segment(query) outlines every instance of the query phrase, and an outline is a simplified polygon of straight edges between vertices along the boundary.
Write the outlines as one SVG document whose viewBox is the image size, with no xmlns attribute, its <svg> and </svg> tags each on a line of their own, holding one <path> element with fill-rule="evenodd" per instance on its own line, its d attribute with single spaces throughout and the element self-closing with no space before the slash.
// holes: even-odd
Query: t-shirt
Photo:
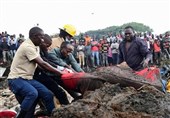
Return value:
<svg viewBox="0 0 170 118">
<path fill-rule="evenodd" d="M 99 45 L 97 41 L 94 41 L 90 44 L 92 44 L 91 51 L 99 51 L 99 46 L 98 48 Z"/>
<path fill-rule="evenodd" d="M 161 50 L 159 44 L 158 45 L 156 41 L 153 45 L 154 49 L 154 52 L 160 52 Z"/>
<path fill-rule="evenodd" d="M 86 46 L 88 42 L 91 42 L 91 37 L 87 36 L 89 37 L 84 37 L 85 39 L 85 44 Z"/>
<path fill-rule="evenodd" d="M 108 53 L 109 45 L 108 43 L 105 43 L 101 45 L 101 52 L 104 53 Z"/>
<path fill-rule="evenodd" d="M 112 43 L 111 46 L 112 52 L 113 54 L 118 53 L 119 44 L 116 42 L 117 43 Z"/>
<path fill-rule="evenodd" d="M 25 79 L 32 79 L 36 68 L 37 66 L 38 65 L 34 62 L 32 60 L 38 57 L 39 55 L 40 57 L 39 51 L 39 47 L 34 45 L 32 41 L 29 39 L 27 40 L 26 40 L 21 44 L 16 53 L 12 62 L 9 75 L 8 74 L 8 79 L 14 79 L 20 77 L 24 78 Z"/>
</svg>

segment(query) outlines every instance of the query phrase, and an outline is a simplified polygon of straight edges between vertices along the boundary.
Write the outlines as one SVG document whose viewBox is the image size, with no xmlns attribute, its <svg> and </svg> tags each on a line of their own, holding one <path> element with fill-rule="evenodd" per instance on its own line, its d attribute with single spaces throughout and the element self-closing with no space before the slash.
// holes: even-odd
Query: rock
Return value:
<svg viewBox="0 0 170 118">
<path fill-rule="evenodd" d="M 7 80 L 2 81 L 0 83 L 0 88 L 1 86 L 0 91 L 0 110 L 7 110 L 12 109 L 10 110 L 15 110 L 15 109 L 19 104 L 16 99 L 14 94 L 10 91 L 7 84 Z"/>
</svg>

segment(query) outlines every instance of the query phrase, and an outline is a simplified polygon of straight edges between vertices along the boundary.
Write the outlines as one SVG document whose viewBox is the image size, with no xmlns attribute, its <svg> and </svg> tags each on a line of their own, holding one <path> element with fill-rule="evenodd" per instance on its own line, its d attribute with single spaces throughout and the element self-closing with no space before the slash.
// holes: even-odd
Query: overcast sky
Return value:
<svg viewBox="0 0 170 118">
<path fill-rule="evenodd" d="M 168 30 L 170 30 L 170 0 L 0 0 L 0 32 L 7 31 L 11 34 L 17 34 L 22 33 L 26 36 L 28 36 L 29 29 L 36 25 L 38 23 L 39 25 L 46 33 L 51 34 L 57 33 L 59 32 L 58 28 L 62 27 L 65 24 L 71 24 L 75 26 L 78 32 L 84 32 L 88 30 L 93 30 L 100 29 L 115 25 L 118 26 L 130 22 L 139 22 L 151 27 L 157 33 L 163 33 Z"/>
</svg>

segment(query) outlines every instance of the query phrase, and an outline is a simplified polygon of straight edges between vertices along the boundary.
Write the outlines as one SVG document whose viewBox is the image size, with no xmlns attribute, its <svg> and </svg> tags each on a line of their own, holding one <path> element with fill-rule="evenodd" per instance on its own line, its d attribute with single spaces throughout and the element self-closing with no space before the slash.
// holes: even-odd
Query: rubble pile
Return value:
<svg viewBox="0 0 170 118">
<path fill-rule="evenodd" d="M 51 118 L 169 118 L 170 116 L 170 99 L 168 95 L 166 95 L 152 86 L 148 86 L 148 85 L 143 86 L 137 90 L 132 87 L 121 87 L 117 84 L 113 84 L 105 83 L 105 85 L 101 88 L 94 91 L 87 92 L 82 99 L 74 102 L 69 105 L 65 106 L 63 106 L 60 108 L 54 110 Z"/>
<path fill-rule="evenodd" d="M 154 82 L 150 82 L 141 77 L 134 74 L 131 70 L 127 69 L 123 69 L 115 66 L 116 67 L 103 67 L 91 73 L 92 75 L 96 75 L 100 77 L 100 79 L 104 79 L 106 81 L 102 87 L 93 91 L 86 91 L 82 99 L 77 100 L 68 105 L 64 105 L 59 108 L 55 109 L 52 114 L 51 118 L 170 118 L 170 97 L 168 93 L 164 94 L 161 90 L 161 85 L 160 80 Z M 7 85 L 7 80 L 3 80 L 5 81 L 0 81 L 0 110 L 4 110 L 9 109 L 15 110 L 19 105 L 15 98 L 14 94 L 10 91 Z"/>
<path fill-rule="evenodd" d="M 10 109 L 15 110 L 16 106 L 17 108 L 19 104 L 18 103 L 14 95 L 9 89 L 7 84 L 7 80 L 3 80 L 5 81 L 1 81 L 0 84 L 0 110 L 5 110 Z"/>
</svg>

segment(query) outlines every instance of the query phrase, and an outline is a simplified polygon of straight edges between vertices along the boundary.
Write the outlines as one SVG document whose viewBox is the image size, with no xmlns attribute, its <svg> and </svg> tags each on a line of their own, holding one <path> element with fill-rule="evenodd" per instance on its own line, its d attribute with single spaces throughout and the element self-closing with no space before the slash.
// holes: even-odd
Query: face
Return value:
<svg viewBox="0 0 170 118">
<path fill-rule="evenodd" d="M 104 39 L 104 43 L 107 43 L 107 39 Z"/>
<path fill-rule="evenodd" d="M 61 48 L 61 52 L 64 57 L 67 57 L 71 52 L 72 54 L 73 48 L 73 46 L 71 45 L 67 45 L 67 47 L 62 49 Z"/>
<path fill-rule="evenodd" d="M 35 46 L 40 46 L 43 42 L 44 44 L 44 32 L 42 31 L 38 33 L 34 36 L 35 42 Z"/>
<path fill-rule="evenodd" d="M 133 39 L 134 35 L 133 30 L 130 28 L 126 29 L 125 30 L 125 38 L 127 41 L 131 41 Z"/>
<path fill-rule="evenodd" d="M 41 43 L 40 48 L 45 51 L 48 51 L 48 48 L 51 46 L 52 42 L 51 40 L 45 40 L 45 41 Z"/>
<path fill-rule="evenodd" d="M 66 41 L 69 40 L 69 42 L 72 38 L 72 36 L 68 35 L 66 37 Z"/>
</svg>

